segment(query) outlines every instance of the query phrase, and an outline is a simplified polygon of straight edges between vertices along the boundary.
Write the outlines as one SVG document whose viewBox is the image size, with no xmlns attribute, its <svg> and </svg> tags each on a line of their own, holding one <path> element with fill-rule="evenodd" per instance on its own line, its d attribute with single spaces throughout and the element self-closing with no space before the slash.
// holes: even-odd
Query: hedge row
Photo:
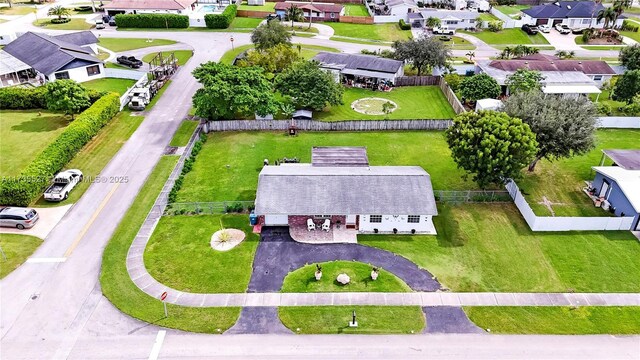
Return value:
<svg viewBox="0 0 640 360">
<path fill-rule="evenodd" d="M 189 28 L 189 17 L 185 15 L 171 14 L 119 14 L 115 16 L 116 25 L 119 27 L 128 28 Z"/>
<path fill-rule="evenodd" d="M 47 104 L 45 99 L 46 87 L 42 86 L 41 87 L 29 88 L 12 87 L 0 88 L 0 109 L 18 110 L 39 109 L 47 108 Z M 91 103 L 95 102 L 106 94 L 106 92 L 102 92 L 88 88 L 87 92 L 89 96 Z"/>
<path fill-rule="evenodd" d="M 51 178 L 65 166 L 98 132 L 104 126 L 118 113 L 120 104 L 118 93 L 109 93 L 98 100 L 89 108 L 76 117 L 75 121 L 66 127 L 63 132 L 36 157 L 20 174 L 17 178 L 3 178 L 0 184 L 0 204 L 6 205 L 27 206 L 34 200 L 38 198 L 49 183 Z"/>
<path fill-rule="evenodd" d="M 411 25 L 407 24 L 403 19 L 400 19 L 399 22 L 399 26 L 401 30 L 411 30 Z"/>
<path fill-rule="evenodd" d="M 204 17 L 207 28 L 216 29 L 225 29 L 229 27 L 231 23 L 235 18 L 237 14 L 237 5 L 228 5 L 225 9 L 221 14 L 206 14 Z"/>
</svg>

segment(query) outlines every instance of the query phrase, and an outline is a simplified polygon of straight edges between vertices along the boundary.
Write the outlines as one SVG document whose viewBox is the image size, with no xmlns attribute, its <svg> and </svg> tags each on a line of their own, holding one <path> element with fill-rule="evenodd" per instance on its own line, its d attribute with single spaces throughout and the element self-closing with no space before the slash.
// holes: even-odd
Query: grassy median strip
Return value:
<svg viewBox="0 0 640 360">
<path fill-rule="evenodd" d="M 125 39 L 121 38 L 116 38 L 100 37 L 99 41 L 99 45 L 110 50 L 114 52 L 122 52 L 137 49 L 149 47 L 158 46 L 171 45 L 176 43 L 176 41 L 163 39 L 134 38 L 129 38 Z"/>
<path fill-rule="evenodd" d="M 466 307 L 465 311 L 471 320 L 483 329 L 490 329 L 492 333 L 517 334 L 548 334 L 569 335 L 606 334 L 617 335 L 640 334 L 640 307 L 586 307 Z"/>
<path fill-rule="evenodd" d="M 425 319 L 421 308 L 416 306 L 310 306 L 308 307 L 282 307 L 278 309 L 280 319 L 284 325 L 295 333 L 302 334 L 402 334 L 420 333 L 425 326 Z M 352 311 L 356 312 L 358 327 L 354 328 L 347 326 L 352 319 Z"/>
<path fill-rule="evenodd" d="M 0 246 L 6 257 L 6 261 L 0 256 L 0 279 L 2 279 L 26 261 L 29 256 L 42 244 L 42 240 L 36 237 L 26 235 L 14 234 L 4 234 L 0 234 Z"/>
<path fill-rule="evenodd" d="M 139 290 L 129 277 L 126 267 L 126 257 L 129 247 L 142 223 L 178 159 L 175 155 L 161 158 L 132 205 L 125 215 L 104 252 L 100 280 L 103 293 L 119 310 L 138 319 L 161 326 L 194 332 L 211 333 L 218 333 L 217 329 L 225 330 L 233 325 L 239 316 L 240 308 L 191 308 L 172 305 L 168 306 L 169 317 L 165 319 L 161 301 L 153 298 Z"/>
<path fill-rule="evenodd" d="M 183 147 L 187 145 L 189 140 L 199 123 L 196 121 L 184 120 L 180 125 L 180 126 L 174 135 L 169 145 L 176 147 Z"/>
</svg>

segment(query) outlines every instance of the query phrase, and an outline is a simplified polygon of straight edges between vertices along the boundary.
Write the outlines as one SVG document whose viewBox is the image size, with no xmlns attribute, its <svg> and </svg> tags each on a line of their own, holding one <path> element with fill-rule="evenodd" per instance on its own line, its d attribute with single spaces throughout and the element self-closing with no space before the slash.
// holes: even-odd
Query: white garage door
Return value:
<svg viewBox="0 0 640 360">
<path fill-rule="evenodd" d="M 265 215 L 265 225 L 268 226 L 288 226 L 288 215 Z"/>
</svg>

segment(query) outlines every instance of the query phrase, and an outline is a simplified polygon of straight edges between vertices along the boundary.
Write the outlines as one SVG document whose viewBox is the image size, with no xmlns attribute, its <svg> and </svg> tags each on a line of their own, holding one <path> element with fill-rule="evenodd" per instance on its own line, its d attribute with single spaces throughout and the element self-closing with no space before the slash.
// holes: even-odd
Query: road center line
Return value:
<svg viewBox="0 0 640 360">
<path fill-rule="evenodd" d="M 27 263 L 61 263 L 66 261 L 66 257 L 61 257 L 57 258 L 53 257 L 49 258 L 35 258 L 31 257 L 26 260 Z"/>
<path fill-rule="evenodd" d="M 160 351 L 166 334 L 166 330 L 159 330 L 154 344 L 148 359 L 151 360 L 157 360 L 159 356 Z"/>
<path fill-rule="evenodd" d="M 110 191 L 100 204 L 92 216 L 87 224 L 85 225 L 80 233 L 69 248 L 67 250 L 64 255 L 64 257 L 69 257 L 74 250 L 82 239 L 90 227 L 96 219 L 108 202 L 117 189 L 121 183 L 116 183 L 114 187 Z"/>
</svg>

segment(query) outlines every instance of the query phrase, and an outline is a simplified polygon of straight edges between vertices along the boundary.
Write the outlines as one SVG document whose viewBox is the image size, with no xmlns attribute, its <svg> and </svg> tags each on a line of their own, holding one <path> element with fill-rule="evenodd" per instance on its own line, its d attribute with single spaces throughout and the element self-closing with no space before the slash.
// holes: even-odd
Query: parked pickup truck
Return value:
<svg viewBox="0 0 640 360">
<path fill-rule="evenodd" d="M 433 30 L 433 34 L 444 35 L 454 35 L 455 33 L 455 29 L 450 29 L 446 27 L 434 27 Z"/>
<path fill-rule="evenodd" d="M 120 64 L 127 66 L 131 68 L 139 68 L 143 65 L 142 61 L 132 56 L 126 57 L 128 56 L 121 56 L 117 58 L 117 62 Z"/>
<path fill-rule="evenodd" d="M 59 173 L 54 177 L 53 184 L 46 189 L 44 193 L 44 199 L 48 201 L 62 201 L 68 198 L 68 196 L 72 189 L 83 179 L 83 175 L 81 171 L 76 169 L 69 169 L 71 170 L 66 170 Z"/>
</svg>

